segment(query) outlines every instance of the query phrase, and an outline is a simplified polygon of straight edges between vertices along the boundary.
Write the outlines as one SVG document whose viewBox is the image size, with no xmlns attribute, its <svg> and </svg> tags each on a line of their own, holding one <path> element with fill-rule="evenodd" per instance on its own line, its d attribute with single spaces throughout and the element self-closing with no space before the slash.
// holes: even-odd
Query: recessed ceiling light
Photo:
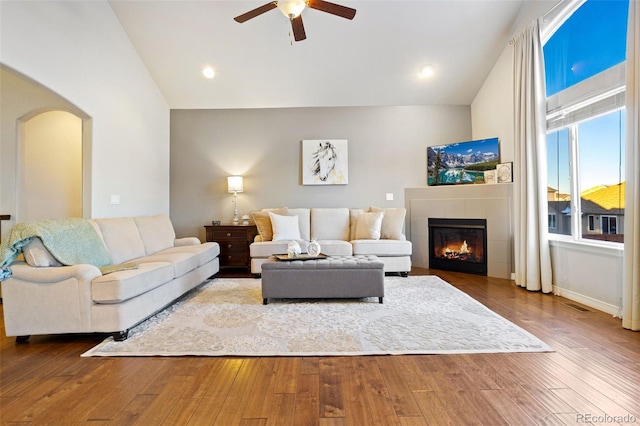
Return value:
<svg viewBox="0 0 640 426">
<path fill-rule="evenodd" d="M 202 71 L 203 76 L 209 79 L 211 79 L 215 77 L 215 73 L 214 69 L 210 66 L 206 66 Z"/>
<path fill-rule="evenodd" d="M 426 65 L 422 67 L 421 67 L 418 74 L 420 78 L 427 78 L 431 77 L 434 73 L 434 69 L 432 65 Z"/>
</svg>

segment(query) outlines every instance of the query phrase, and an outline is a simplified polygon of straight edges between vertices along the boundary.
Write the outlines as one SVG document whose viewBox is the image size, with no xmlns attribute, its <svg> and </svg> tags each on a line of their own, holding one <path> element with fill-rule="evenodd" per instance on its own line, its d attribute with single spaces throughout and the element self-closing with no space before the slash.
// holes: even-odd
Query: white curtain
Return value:
<svg viewBox="0 0 640 426">
<path fill-rule="evenodd" d="M 631 0 L 629 4 L 629 16 L 627 46 L 627 69 L 626 102 L 627 119 L 626 126 L 626 186 L 624 236 L 623 305 L 623 327 L 636 331 L 640 330 L 640 116 L 640 6 L 638 2 Z"/>
<path fill-rule="evenodd" d="M 546 96 L 543 53 L 540 32 L 540 21 L 535 20 L 513 39 L 514 51 L 514 101 L 515 123 L 514 200 L 514 212 L 515 272 L 516 284 L 529 290 L 547 293 L 552 292 L 552 279 L 550 249 L 548 239 L 548 215 L 546 170 Z"/>
</svg>

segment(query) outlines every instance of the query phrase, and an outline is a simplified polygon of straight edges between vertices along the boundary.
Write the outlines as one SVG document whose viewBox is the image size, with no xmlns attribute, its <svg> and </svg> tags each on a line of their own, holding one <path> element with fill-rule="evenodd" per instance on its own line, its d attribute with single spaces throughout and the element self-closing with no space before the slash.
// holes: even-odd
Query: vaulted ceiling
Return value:
<svg viewBox="0 0 640 426">
<path fill-rule="evenodd" d="M 172 109 L 298 107 L 326 106 L 431 105 L 469 105 L 507 44 L 522 6 L 528 0 L 333 0 L 358 11 L 352 21 L 307 8 L 302 12 L 307 40 L 293 43 L 288 19 L 277 8 L 241 24 L 234 21 L 234 17 L 264 4 L 266 0 L 248 1 L 197 0 L 165 1 L 114 1 L 109 2 L 131 41 Z M 418 70 L 425 65 L 433 65 L 434 75 L 427 79 L 418 78 Z M 216 75 L 213 79 L 203 78 L 201 71 L 207 64 L 214 68 Z"/>
</svg>

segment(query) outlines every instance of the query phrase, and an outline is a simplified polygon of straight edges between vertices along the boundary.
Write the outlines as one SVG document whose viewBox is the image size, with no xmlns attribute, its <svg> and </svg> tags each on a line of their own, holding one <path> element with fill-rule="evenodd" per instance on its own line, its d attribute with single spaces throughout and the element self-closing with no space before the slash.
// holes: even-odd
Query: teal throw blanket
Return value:
<svg viewBox="0 0 640 426">
<path fill-rule="evenodd" d="M 55 259 L 64 265 L 89 264 L 99 267 L 111 264 L 112 260 L 100 237 L 88 220 L 79 218 L 70 218 L 68 219 L 53 219 L 30 222 L 19 223 L 13 226 L 7 239 L 0 244 L 0 281 L 8 278 L 12 275 L 9 266 L 29 243 L 38 236 L 44 245 Z"/>
</svg>

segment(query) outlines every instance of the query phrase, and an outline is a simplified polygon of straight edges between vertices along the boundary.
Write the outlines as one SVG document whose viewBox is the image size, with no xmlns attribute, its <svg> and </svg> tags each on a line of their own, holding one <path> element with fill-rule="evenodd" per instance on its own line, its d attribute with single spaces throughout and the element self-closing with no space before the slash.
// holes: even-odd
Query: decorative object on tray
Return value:
<svg viewBox="0 0 640 426">
<path fill-rule="evenodd" d="M 512 182 L 512 162 L 507 162 L 509 163 L 504 163 L 498 164 L 496 169 L 497 181 L 499 183 L 508 183 Z"/>
<path fill-rule="evenodd" d="M 303 185 L 325 185 L 348 184 L 348 140 L 302 140 L 302 181 Z"/>
<path fill-rule="evenodd" d="M 317 256 L 319 255 L 321 251 L 321 247 L 319 243 L 314 238 L 310 243 L 307 249 L 307 251 L 310 256 Z"/>
<path fill-rule="evenodd" d="M 301 248 L 298 242 L 296 241 L 292 241 L 288 243 L 287 250 L 287 255 L 291 258 L 296 258 L 300 256 L 301 254 Z"/>
<path fill-rule="evenodd" d="M 300 261 L 319 259 L 325 259 L 327 256 L 321 253 L 317 254 L 319 255 L 314 256 L 307 254 L 302 254 L 292 257 L 287 254 L 281 254 L 273 256 L 275 257 L 279 260 L 283 261 L 287 261 L 302 260 Z"/>
<path fill-rule="evenodd" d="M 243 220 L 242 224 L 245 225 L 249 225 L 249 215 L 246 215 L 246 214 L 242 216 L 242 220 Z"/>
</svg>

